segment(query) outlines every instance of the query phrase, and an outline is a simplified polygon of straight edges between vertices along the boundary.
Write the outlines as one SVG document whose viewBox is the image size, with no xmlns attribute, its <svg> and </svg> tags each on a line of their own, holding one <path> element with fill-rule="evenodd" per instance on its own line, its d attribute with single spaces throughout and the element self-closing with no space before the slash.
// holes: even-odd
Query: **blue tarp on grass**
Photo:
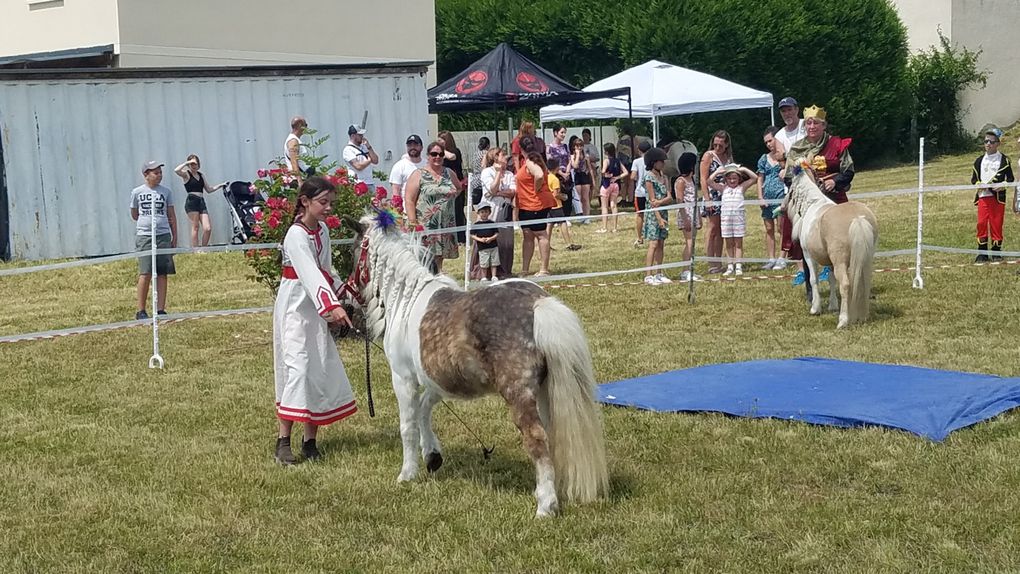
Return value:
<svg viewBox="0 0 1020 574">
<path fill-rule="evenodd" d="M 788 419 L 817 424 L 845 427 L 876 425 L 905 430 L 940 442 L 952 431 L 972 425 L 1020 405 L 1020 379 L 952 371 L 815 358 L 799 358 L 783 360 L 762 360 L 705 366 L 669 372 L 599 385 L 598 398 L 601 403 L 664 412 L 720 412 L 739 417 Z"/>
</svg>

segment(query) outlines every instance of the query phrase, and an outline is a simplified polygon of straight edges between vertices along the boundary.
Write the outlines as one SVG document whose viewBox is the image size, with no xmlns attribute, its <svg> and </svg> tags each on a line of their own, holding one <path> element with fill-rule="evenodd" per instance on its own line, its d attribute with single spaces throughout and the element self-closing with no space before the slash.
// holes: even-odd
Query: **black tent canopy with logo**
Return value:
<svg viewBox="0 0 1020 574">
<path fill-rule="evenodd" d="M 428 91 L 429 113 L 452 112 L 486 111 L 557 104 L 572 104 L 583 101 L 602 98 L 625 97 L 630 103 L 630 88 L 621 88 L 597 92 L 585 92 L 571 85 L 533 62 L 516 51 L 506 43 L 501 43 L 491 51 L 458 74 Z"/>
</svg>

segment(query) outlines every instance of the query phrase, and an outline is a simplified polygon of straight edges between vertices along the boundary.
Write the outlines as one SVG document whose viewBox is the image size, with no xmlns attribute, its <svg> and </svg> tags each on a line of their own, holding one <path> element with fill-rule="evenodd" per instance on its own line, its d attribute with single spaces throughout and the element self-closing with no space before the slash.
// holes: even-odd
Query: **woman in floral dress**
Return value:
<svg viewBox="0 0 1020 574">
<path fill-rule="evenodd" d="M 644 156 L 646 171 L 640 185 L 645 187 L 647 194 L 647 208 L 652 209 L 659 208 L 673 203 L 669 188 L 669 178 L 663 174 L 663 170 L 667 155 L 661 148 L 651 148 Z M 668 235 L 668 216 L 666 210 L 655 210 L 645 216 L 642 231 L 643 238 L 648 246 L 646 257 L 646 268 L 663 264 L 664 255 L 664 242 Z M 651 285 L 659 285 L 673 282 L 660 271 L 647 270 L 645 279 L 645 283 Z"/>
<path fill-rule="evenodd" d="M 433 141 L 427 148 L 428 156 L 426 166 L 414 172 L 409 178 L 405 188 L 406 204 L 415 208 L 407 210 L 408 225 L 413 229 L 421 228 L 430 231 L 453 227 L 455 223 L 454 203 L 462 188 L 460 180 L 452 170 L 443 166 L 445 149 L 443 141 Z M 441 271 L 444 258 L 457 258 L 459 254 L 455 235 L 451 233 L 425 235 L 424 241 L 432 253 L 435 273 Z"/>
</svg>

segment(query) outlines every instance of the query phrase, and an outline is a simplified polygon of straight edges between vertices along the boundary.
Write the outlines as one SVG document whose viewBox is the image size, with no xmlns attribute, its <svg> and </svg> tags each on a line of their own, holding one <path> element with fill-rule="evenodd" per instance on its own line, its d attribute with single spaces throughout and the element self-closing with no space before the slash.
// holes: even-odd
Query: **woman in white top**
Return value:
<svg viewBox="0 0 1020 574">
<path fill-rule="evenodd" d="M 483 192 L 483 199 L 493 204 L 492 222 L 505 222 L 512 221 L 512 203 L 516 193 L 516 182 L 514 173 L 508 165 L 508 157 L 506 151 L 500 148 L 493 148 L 488 151 L 483 162 L 484 167 L 480 176 Z M 499 228 L 497 239 L 500 263 L 497 274 L 500 280 L 511 276 L 514 253 L 514 230 L 512 226 Z"/>
<path fill-rule="evenodd" d="M 298 179 L 299 185 L 302 178 L 305 174 L 306 166 L 301 162 L 300 157 L 304 147 L 300 139 L 307 127 L 307 121 L 302 117 L 298 116 L 292 119 L 291 124 L 292 130 L 285 141 L 284 150 L 284 160 L 283 167 L 291 171 Z"/>
</svg>

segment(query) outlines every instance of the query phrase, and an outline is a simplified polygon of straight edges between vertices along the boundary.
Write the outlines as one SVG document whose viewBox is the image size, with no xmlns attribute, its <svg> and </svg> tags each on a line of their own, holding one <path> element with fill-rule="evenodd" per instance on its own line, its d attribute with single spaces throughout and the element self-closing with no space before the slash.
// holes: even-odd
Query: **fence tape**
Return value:
<svg viewBox="0 0 1020 574">
<path fill-rule="evenodd" d="M 65 336 L 108 331 L 140 326 L 148 326 L 152 324 L 152 319 L 144 319 L 120 322 L 69 328 L 6 336 L 0 337 L 0 344 L 56 338 Z M 250 308 L 227 310 L 169 314 L 165 316 L 157 316 L 158 322 L 163 324 L 174 323 L 194 319 L 263 313 L 272 311 L 272 307 L 260 307 L 258 308 Z"/>
<path fill-rule="evenodd" d="M 105 264 L 125 260 L 136 259 L 149 256 L 150 250 L 108 256 L 78 259 L 73 261 L 27 267 L 22 267 L 0 270 L 0 277 L 18 275 L 37 272 Z M 225 252 L 234 252 L 264 249 L 279 249 L 281 245 L 274 243 L 258 243 L 260 244 L 222 245 L 199 247 L 177 248 L 160 248 L 156 250 L 156 255 L 173 254 L 195 254 Z M 341 240 L 332 240 L 330 245 L 353 245 L 353 239 L 343 239 Z"/>
</svg>

